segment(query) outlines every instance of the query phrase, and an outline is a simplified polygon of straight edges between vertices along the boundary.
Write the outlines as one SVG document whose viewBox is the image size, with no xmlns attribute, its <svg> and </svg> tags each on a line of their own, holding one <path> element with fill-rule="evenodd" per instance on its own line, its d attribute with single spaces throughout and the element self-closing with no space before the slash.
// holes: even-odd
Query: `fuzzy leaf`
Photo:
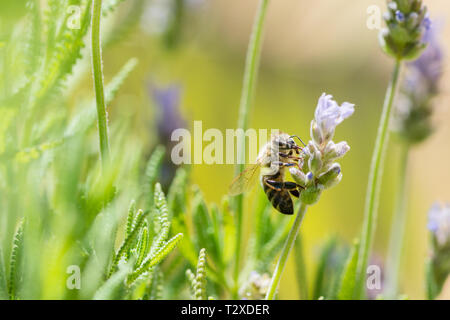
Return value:
<svg viewBox="0 0 450 320">
<path fill-rule="evenodd" d="M 9 277 L 8 289 L 9 297 L 12 301 L 13 300 L 17 299 L 17 280 L 21 271 L 19 268 L 19 261 L 22 250 L 23 244 L 23 227 L 24 223 L 21 219 L 17 228 L 13 238 L 13 244 L 11 252 L 10 262 Z"/>
<path fill-rule="evenodd" d="M 206 300 L 206 250 L 207 249 L 203 248 L 200 250 L 197 267 L 197 272 L 195 280 L 195 285 L 194 290 L 195 298 L 198 300 Z"/>
<path fill-rule="evenodd" d="M 120 292 L 124 285 L 124 281 L 131 270 L 131 265 L 124 265 L 105 282 L 95 293 L 93 299 L 96 300 L 105 300 L 120 299 Z"/>
<path fill-rule="evenodd" d="M 158 251 L 153 254 L 149 254 L 144 261 L 141 266 L 137 269 L 129 276 L 127 280 L 128 284 L 132 284 L 138 277 L 149 271 L 149 269 L 161 262 L 177 245 L 182 238 L 184 234 L 178 234 L 172 238 Z"/>
<path fill-rule="evenodd" d="M 146 168 L 145 175 L 144 196 L 147 201 L 148 208 L 152 209 L 154 204 L 154 185 L 157 179 L 162 162 L 165 152 L 164 146 L 157 146 L 153 152 L 148 162 Z"/>
<path fill-rule="evenodd" d="M 144 220 L 146 213 L 145 213 L 141 210 L 139 210 L 136 216 L 133 228 L 129 235 L 123 240 L 122 244 L 119 248 L 112 261 L 111 266 L 108 277 L 109 277 L 113 274 L 116 269 L 119 262 L 122 257 L 130 248 L 145 220 Z"/>
<path fill-rule="evenodd" d="M 357 267 L 359 247 L 359 241 L 355 240 L 347 261 L 346 266 L 342 275 L 340 287 L 337 296 L 339 300 L 350 300 L 354 298 L 356 286 Z"/>
<path fill-rule="evenodd" d="M 7 300 L 9 296 L 8 295 L 7 283 L 6 278 L 6 273 L 4 261 L 3 252 L 1 248 L 0 249 L 0 300 Z"/>
<path fill-rule="evenodd" d="M 64 138 L 69 138 L 75 135 L 80 134 L 92 127 L 96 121 L 97 117 L 95 100 L 92 100 L 89 107 L 82 110 L 77 114 L 73 118 L 69 123 L 66 130 L 65 129 Z M 118 91 L 126 79 L 136 66 L 138 61 L 136 58 L 130 59 L 105 87 L 105 104 L 108 105 L 113 101 Z"/>
</svg>

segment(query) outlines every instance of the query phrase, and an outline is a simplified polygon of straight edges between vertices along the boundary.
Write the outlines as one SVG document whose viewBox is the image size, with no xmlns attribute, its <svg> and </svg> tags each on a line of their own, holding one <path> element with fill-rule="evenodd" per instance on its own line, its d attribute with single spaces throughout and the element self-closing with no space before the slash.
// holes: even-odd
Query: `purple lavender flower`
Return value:
<svg viewBox="0 0 450 320">
<path fill-rule="evenodd" d="M 443 53 L 438 38 L 440 28 L 433 25 L 424 32 L 422 41 L 428 45 L 420 57 L 414 61 L 407 64 L 406 74 L 397 103 L 396 109 L 394 114 L 393 129 L 399 133 L 401 137 L 410 143 L 417 143 L 422 141 L 432 133 L 431 114 L 432 116 L 432 98 L 439 93 L 439 81 L 442 75 L 443 65 Z"/>
<path fill-rule="evenodd" d="M 174 130 L 176 129 L 185 127 L 186 122 L 181 114 L 180 109 L 181 87 L 177 84 L 172 84 L 163 88 L 156 87 L 154 84 L 149 84 L 149 91 L 156 107 L 157 118 L 157 122 L 156 124 L 159 143 L 165 146 L 167 150 L 172 150 L 174 142 L 171 141 L 171 136 Z M 166 191 L 175 174 L 177 166 L 170 160 L 170 152 L 166 152 L 166 155 L 162 164 L 161 171 L 161 183 Z"/>
<path fill-rule="evenodd" d="M 450 274 L 450 205 L 449 203 L 442 205 L 436 202 L 429 211 L 428 216 L 428 224 L 427 226 L 432 235 L 431 250 L 432 248 L 429 264 L 429 270 L 427 271 L 430 275 L 427 279 L 430 283 L 427 285 L 431 288 L 429 294 L 433 298 L 437 296 L 442 290 L 443 286 Z"/>
<path fill-rule="evenodd" d="M 435 203 L 431 208 L 428 214 L 428 223 L 427 227 L 432 233 L 436 239 L 438 246 L 444 246 L 450 242 L 450 204 L 440 205 L 439 203 Z"/>
<path fill-rule="evenodd" d="M 313 204 L 318 200 L 322 191 L 336 185 L 342 179 L 342 175 L 340 165 L 334 161 L 342 157 L 351 149 L 345 141 L 334 143 L 332 139 L 334 135 L 335 129 L 342 121 L 352 115 L 354 111 L 354 104 L 344 102 L 340 107 L 336 101 L 332 100 L 332 96 L 323 93 L 319 99 L 311 125 L 310 129 L 311 139 L 303 149 L 303 161 L 301 170 L 294 167 L 289 170 L 294 180 L 306 189 L 301 194 L 301 201 L 306 204 Z"/>
<path fill-rule="evenodd" d="M 179 109 L 180 103 L 181 90 L 179 85 L 173 84 L 163 88 L 158 88 L 152 85 L 150 87 L 153 99 L 158 111 L 157 131 L 162 143 L 165 143 L 170 140 L 171 135 L 174 130 L 185 126 L 185 121 L 181 114 Z"/>
<path fill-rule="evenodd" d="M 405 15 L 399 10 L 398 9 L 395 13 L 396 19 L 399 22 L 404 22 L 405 20 Z"/>
<path fill-rule="evenodd" d="M 416 74 L 409 76 L 415 79 L 410 79 L 411 82 L 415 82 L 419 81 L 431 93 L 435 93 L 437 90 L 437 84 L 442 74 L 443 66 L 443 54 L 441 46 L 438 39 L 439 32 L 439 27 L 433 25 L 426 30 L 422 39 L 427 45 L 427 47 L 419 58 L 412 62 L 408 63 L 408 67 L 413 70 Z"/>
<path fill-rule="evenodd" d="M 430 25 L 430 21 L 427 15 L 427 9 L 423 4 L 423 0 L 388 0 L 388 11 L 384 16 L 386 23 L 386 27 L 380 33 L 380 44 L 385 52 L 399 60 L 409 60 L 417 58 L 426 45 L 421 40 L 422 33 Z"/>
</svg>

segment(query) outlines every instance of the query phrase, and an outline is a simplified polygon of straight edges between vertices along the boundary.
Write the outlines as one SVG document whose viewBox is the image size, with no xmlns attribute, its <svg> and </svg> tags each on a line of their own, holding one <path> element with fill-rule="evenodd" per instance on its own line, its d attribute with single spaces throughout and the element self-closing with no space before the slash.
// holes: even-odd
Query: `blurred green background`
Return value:
<svg viewBox="0 0 450 320">
<path fill-rule="evenodd" d="M 382 53 L 378 46 L 378 31 L 366 27 L 368 5 L 378 5 L 384 12 L 385 0 L 323 0 L 315 1 L 285 0 L 271 2 L 269 6 L 261 64 L 253 108 L 250 117 L 250 128 L 278 129 L 308 139 L 309 127 L 318 98 L 322 92 L 331 93 L 338 102 L 348 101 L 356 104 L 356 113 L 337 130 L 335 141 L 347 140 L 352 149 L 342 161 L 344 179 L 337 187 L 324 194 L 318 204 L 309 209 L 302 230 L 309 271 L 317 259 L 319 246 L 331 235 L 336 235 L 350 242 L 359 234 L 363 216 L 363 210 L 369 164 L 382 104 L 392 64 L 391 60 Z M 148 155 L 158 141 L 155 132 L 158 111 L 149 93 L 149 83 L 162 87 L 175 83 L 182 87 L 181 112 L 190 129 L 194 120 L 203 120 L 203 129 L 216 128 L 223 130 L 236 127 L 246 49 L 258 0 L 188 0 L 179 25 L 172 25 L 173 9 L 169 0 L 143 0 L 136 27 L 123 39 L 112 40 L 103 50 L 105 79 L 109 80 L 130 57 L 138 57 L 139 65 L 127 80 L 109 109 L 109 121 L 113 124 L 123 118 L 132 118 L 133 125 L 127 129 L 132 131 L 126 139 L 137 139 L 145 145 L 144 153 Z M 424 298 L 424 258 L 428 255 L 427 246 L 426 213 L 435 200 L 450 201 L 450 151 L 449 76 L 447 63 L 442 82 L 443 93 L 436 102 L 436 132 L 432 137 L 413 151 L 409 173 L 410 177 L 407 231 L 401 276 L 401 290 L 413 298 Z M 384 260 L 389 236 L 397 169 L 397 145 L 394 137 L 388 150 L 374 251 L 374 256 L 379 263 Z M 192 165 L 193 182 L 199 185 L 208 201 L 219 202 L 233 177 L 233 165 Z M 92 95 L 92 82 L 88 54 L 77 66 L 78 76 L 70 81 L 75 86 L 68 108 L 72 108 L 81 97 Z M 281 280 L 280 299 L 294 299 L 298 297 L 292 260 Z M 426 0 L 432 16 L 444 20 L 450 21 L 450 4 L 445 0 Z M 105 22 L 105 30 L 114 30 L 114 24 L 124 19 L 137 1 L 124 1 L 117 13 Z M 15 9 L 7 2 L 1 2 L 2 19 L 14 19 Z M 449 47 L 450 25 L 446 23 L 441 38 L 448 53 Z M 253 218 L 248 215 L 244 218 L 246 231 L 250 230 Z M 110 146 L 113 150 L 122 147 L 112 137 Z M 252 205 L 251 199 L 245 202 L 247 207 Z"/>
</svg>

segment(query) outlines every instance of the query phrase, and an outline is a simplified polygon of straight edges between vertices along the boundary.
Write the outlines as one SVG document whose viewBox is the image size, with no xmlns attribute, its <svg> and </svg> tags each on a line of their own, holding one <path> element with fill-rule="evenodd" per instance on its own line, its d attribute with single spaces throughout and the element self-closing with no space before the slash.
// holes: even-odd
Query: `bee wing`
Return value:
<svg viewBox="0 0 450 320">
<path fill-rule="evenodd" d="M 248 190 L 254 185 L 255 179 L 259 176 L 258 172 L 261 166 L 259 162 L 247 168 L 234 178 L 230 185 L 229 190 L 229 195 L 233 196 L 238 195 Z"/>
</svg>

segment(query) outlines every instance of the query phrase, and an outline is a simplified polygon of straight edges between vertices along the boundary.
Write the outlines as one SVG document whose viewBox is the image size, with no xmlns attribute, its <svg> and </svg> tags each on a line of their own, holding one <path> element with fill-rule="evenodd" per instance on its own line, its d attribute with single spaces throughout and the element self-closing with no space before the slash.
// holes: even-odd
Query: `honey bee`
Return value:
<svg viewBox="0 0 450 320">
<path fill-rule="evenodd" d="M 302 164 L 301 147 L 296 144 L 293 138 L 296 137 L 304 144 L 298 136 L 291 136 L 285 133 L 281 133 L 272 136 L 271 140 L 262 147 L 257 158 L 256 163 L 247 168 L 233 180 L 229 188 L 229 195 L 237 195 L 249 190 L 254 183 L 255 179 L 259 176 L 262 187 L 273 207 L 281 213 L 289 215 L 293 214 L 293 203 L 291 195 L 298 198 L 303 187 L 293 182 L 285 181 L 285 170 L 287 167 L 296 166 L 301 169 Z M 260 174 L 256 173 L 260 170 Z"/>
</svg>

